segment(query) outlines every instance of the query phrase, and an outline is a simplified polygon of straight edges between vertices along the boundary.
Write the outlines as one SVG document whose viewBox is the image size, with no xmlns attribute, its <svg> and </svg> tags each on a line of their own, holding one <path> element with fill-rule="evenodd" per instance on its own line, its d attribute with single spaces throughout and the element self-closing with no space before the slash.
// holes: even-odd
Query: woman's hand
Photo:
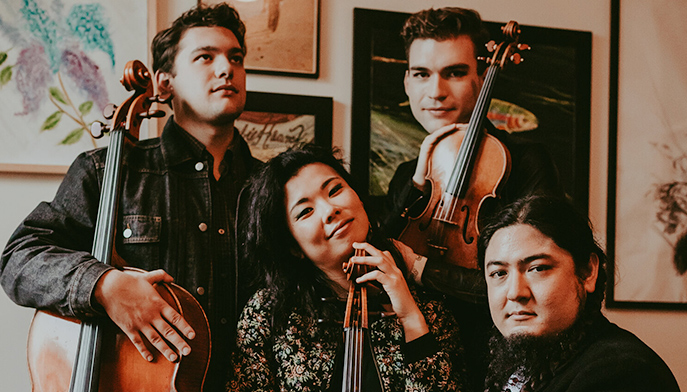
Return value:
<svg viewBox="0 0 687 392">
<path fill-rule="evenodd" d="M 343 266 L 346 270 L 354 264 L 367 265 L 374 269 L 357 278 L 356 282 L 361 283 L 375 281 L 380 283 L 390 299 L 394 311 L 404 327 L 406 342 L 411 341 L 429 332 L 428 328 L 423 315 L 417 306 L 401 271 L 397 266 L 389 251 L 380 251 L 368 243 L 353 243 L 353 248 L 366 251 L 368 256 L 354 256 L 350 258 L 350 262 Z"/>
</svg>

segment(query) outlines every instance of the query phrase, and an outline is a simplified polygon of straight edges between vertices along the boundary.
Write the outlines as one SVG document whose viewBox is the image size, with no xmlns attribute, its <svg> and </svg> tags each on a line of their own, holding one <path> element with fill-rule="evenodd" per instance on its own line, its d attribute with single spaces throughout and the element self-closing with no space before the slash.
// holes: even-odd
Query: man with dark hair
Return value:
<svg viewBox="0 0 687 392">
<path fill-rule="evenodd" d="M 432 191 L 426 178 L 430 158 L 436 145 L 449 135 L 464 129 L 470 119 L 483 84 L 487 66 L 485 62 L 478 61 L 478 56 L 485 56 L 488 35 L 478 12 L 453 6 L 439 9 L 427 9 L 411 15 L 405 22 L 401 34 L 404 39 L 408 64 L 404 80 L 405 89 L 414 117 L 428 133 L 421 146 L 418 158 L 400 165 L 390 183 L 385 205 L 386 209 L 382 224 L 390 237 L 396 237 L 406 225 L 408 218 L 421 215 L 426 207 Z M 457 299 L 453 304 L 466 344 L 473 381 L 481 386 L 484 368 L 483 355 L 486 351 L 487 332 L 491 326 L 486 305 L 486 290 L 483 275 L 479 270 L 460 267 L 445 260 L 428 259 L 422 255 L 405 259 L 416 261 L 407 266 L 416 282 L 448 294 Z M 548 153 L 542 145 L 531 143 L 494 127 L 485 119 L 486 130 L 504 144 L 510 153 L 511 161 L 510 175 L 500 189 L 500 199 L 488 209 L 495 210 L 519 197 L 536 192 L 562 194 L 556 167 Z M 484 205 L 480 217 L 489 213 Z"/>
<path fill-rule="evenodd" d="M 174 21 L 171 27 L 158 33 L 152 44 L 154 78 L 161 98 L 168 99 L 174 113 L 167 123 L 161 137 L 140 141 L 124 152 L 122 195 L 117 215 L 115 248 L 127 265 L 153 272 L 132 274 L 98 262 L 91 254 L 97 210 L 106 155 L 105 148 L 82 153 L 71 166 L 53 201 L 41 203 L 22 223 L 9 240 L 0 265 L 1 283 L 11 299 L 21 305 L 51 310 L 63 315 L 85 319 L 105 314 L 126 333 L 145 359 L 152 361 L 155 355 L 145 346 L 150 343 L 172 362 L 189 353 L 190 347 L 186 340 L 195 336 L 189 324 L 162 299 L 153 286 L 157 282 L 174 281 L 192 293 L 206 311 L 212 334 L 212 352 L 206 390 L 219 390 L 223 388 L 229 354 L 235 339 L 235 327 L 242 304 L 239 300 L 237 268 L 233 254 L 233 236 L 236 205 L 240 189 L 256 161 L 233 124 L 244 109 L 246 96 L 243 60 L 246 51 L 244 39 L 245 28 L 236 11 L 225 3 L 211 7 L 200 5 L 191 9 Z"/>
<path fill-rule="evenodd" d="M 495 392 L 512 391 L 582 392 L 593 391 L 680 391 L 675 378 L 661 358 L 633 334 L 609 322 L 601 313 L 606 281 L 604 253 L 594 240 L 592 228 L 586 216 L 577 212 L 567 200 L 543 196 L 533 196 L 517 201 L 498 213 L 482 232 L 480 237 L 479 258 L 486 277 L 490 310 L 498 332 L 490 341 L 491 359 L 486 385 L 486 390 Z"/>
<path fill-rule="evenodd" d="M 463 129 L 470 119 L 483 83 L 487 64 L 477 60 L 487 50 L 483 48 L 489 36 L 477 11 L 454 7 L 438 9 L 428 9 L 412 15 L 406 20 L 401 34 L 405 43 L 408 66 L 404 80 L 405 89 L 414 117 L 429 134 L 423 142 L 417 159 L 400 164 L 390 184 L 386 202 L 387 215 L 383 224 L 391 236 L 399 235 L 408 217 L 420 214 L 426 205 L 431 190 L 427 176 L 429 159 L 436 145 L 446 136 Z M 546 149 L 541 145 L 528 142 L 493 127 L 489 121 L 485 121 L 488 133 L 498 138 L 509 150 L 511 157 L 511 171 L 500 193 L 500 207 L 524 195 L 535 193 L 563 194 L 556 167 Z M 435 283 L 439 284 L 445 280 L 438 276 L 431 276 L 438 279 Z M 470 293 L 461 293 L 469 297 Z"/>
</svg>

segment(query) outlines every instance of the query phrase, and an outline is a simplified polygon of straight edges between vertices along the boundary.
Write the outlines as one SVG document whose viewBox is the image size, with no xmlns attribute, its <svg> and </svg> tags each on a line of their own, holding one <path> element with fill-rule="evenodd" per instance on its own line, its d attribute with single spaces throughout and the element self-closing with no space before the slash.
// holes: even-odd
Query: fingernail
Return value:
<svg viewBox="0 0 687 392">
<path fill-rule="evenodd" d="M 146 359 L 148 362 L 152 362 L 153 361 L 153 357 L 152 355 L 148 355 L 146 358 Z"/>
<path fill-rule="evenodd" d="M 190 347 L 184 347 L 182 351 L 182 354 L 185 356 L 189 355 L 191 351 Z"/>
<path fill-rule="evenodd" d="M 172 363 L 173 362 L 177 360 L 177 358 L 176 354 L 170 354 L 169 359 Z"/>
<path fill-rule="evenodd" d="M 194 331 L 190 331 L 192 332 L 188 333 L 188 335 L 187 335 L 189 339 L 194 339 L 195 337 L 195 333 Z"/>
</svg>

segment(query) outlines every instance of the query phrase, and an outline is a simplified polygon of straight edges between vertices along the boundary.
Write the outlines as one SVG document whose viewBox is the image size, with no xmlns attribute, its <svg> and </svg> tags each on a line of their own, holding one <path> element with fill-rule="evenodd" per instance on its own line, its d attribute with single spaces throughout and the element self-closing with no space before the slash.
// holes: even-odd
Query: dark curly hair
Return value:
<svg viewBox="0 0 687 392">
<path fill-rule="evenodd" d="M 189 29 L 195 27 L 224 27 L 231 31 L 236 37 L 244 53 L 246 52 L 245 39 L 245 25 L 241 20 L 237 11 L 233 8 L 225 3 L 221 3 L 211 6 L 200 4 L 187 11 L 174 21 L 170 27 L 157 33 L 152 42 L 151 49 L 153 56 L 153 72 L 161 71 L 167 73 L 174 74 L 174 61 L 178 51 L 178 45 L 184 33 Z"/>
<path fill-rule="evenodd" d="M 464 35 L 469 37 L 474 44 L 475 57 L 488 55 L 485 45 L 489 39 L 489 34 L 483 24 L 479 13 L 474 10 L 456 7 L 446 7 L 437 9 L 428 9 L 413 14 L 406 20 L 401 32 L 405 45 L 406 59 L 408 56 L 410 47 L 415 39 L 429 39 L 440 41 L 456 38 Z M 484 61 L 478 61 L 478 72 L 482 73 L 487 65 Z"/>
<path fill-rule="evenodd" d="M 588 277 L 590 256 L 596 254 L 599 260 L 599 270 L 594 292 L 588 295 L 583 311 L 591 313 L 599 313 L 601 308 L 604 297 L 607 277 L 605 272 L 606 258 L 605 254 L 594 238 L 592 227 L 587 216 L 579 212 L 568 199 L 545 195 L 534 195 L 520 199 L 509 205 L 492 217 L 481 232 L 478 247 L 479 264 L 483 267 L 485 262 L 485 252 L 493 235 L 500 229 L 519 224 L 526 224 L 532 226 L 546 236 L 553 240 L 556 245 L 571 254 L 575 264 L 575 271 L 578 278 L 583 279 Z"/>
<path fill-rule="evenodd" d="M 276 331 L 280 331 L 291 311 L 296 308 L 301 314 L 311 317 L 311 322 L 316 321 L 314 316 L 332 319 L 333 314 L 327 312 L 333 309 L 323 308 L 321 298 L 335 296 L 331 286 L 331 282 L 323 272 L 312 263 L 292 250 L 299 250 L 298 245 L 293 237 L 287 224 L 285 204 L 285 184 L 305 166 L 315 163 L 322 163 L 331 167 L 357 192 L 357 187 L 353 178 L 346 169 L 338 151 L 311 144 L 302 147 L 288 150 L 271 159 L 261 169 L 252 175 L 243 191 L 238 223 L 237 239 L 239 263 L 254 269 L 249 274 L 254 277 L 250 289 L 267 288 L 272 296 L 274 309 L 272 324 Z M 368 241 L 379 249 L 390 251 L 396 260 L 399 268 L 405 273 L 406 269 L 401 257 L 391 241 L 378 235 L 379 230 L 371 229 Z"/>
</svg>

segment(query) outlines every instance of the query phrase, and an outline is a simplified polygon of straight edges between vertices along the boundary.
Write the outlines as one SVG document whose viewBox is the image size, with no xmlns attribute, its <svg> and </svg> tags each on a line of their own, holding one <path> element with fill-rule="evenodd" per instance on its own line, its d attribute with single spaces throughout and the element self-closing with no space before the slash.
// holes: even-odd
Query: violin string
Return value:
<svg viewBox="0 0 687 392">
<path fill-rule="evenodd" d="M 458 165 L 462 170 L 457 175 L 455 169 L 452 174 L 449 183 L 454 189 L 443 192 L 440 206 L 441 210 L 440 221 L 450 221 L 455 215 L 458 204 L 455 199 L 463 193 L 463 189 L 466 183 L 468 164 L 471 159 L 468 154 L 475 152 L 480 130 L 477 123 L 467 131 L 463 141 L 459 150 Z M 483 86 L 487 86 L 480 93 L 474 110 L 480 113 L 485 113 L 485 109 L 489 103 L 493 84 L 498 74 L 499 69 L 495 64 L 489 67 Z M 445 243 L 445 224 L 436 224 L 433 238 L 439 238 L 441 243 Z M 454 182 L 458 182 L 457 187 L 453 184 Z"/>
</svg>

